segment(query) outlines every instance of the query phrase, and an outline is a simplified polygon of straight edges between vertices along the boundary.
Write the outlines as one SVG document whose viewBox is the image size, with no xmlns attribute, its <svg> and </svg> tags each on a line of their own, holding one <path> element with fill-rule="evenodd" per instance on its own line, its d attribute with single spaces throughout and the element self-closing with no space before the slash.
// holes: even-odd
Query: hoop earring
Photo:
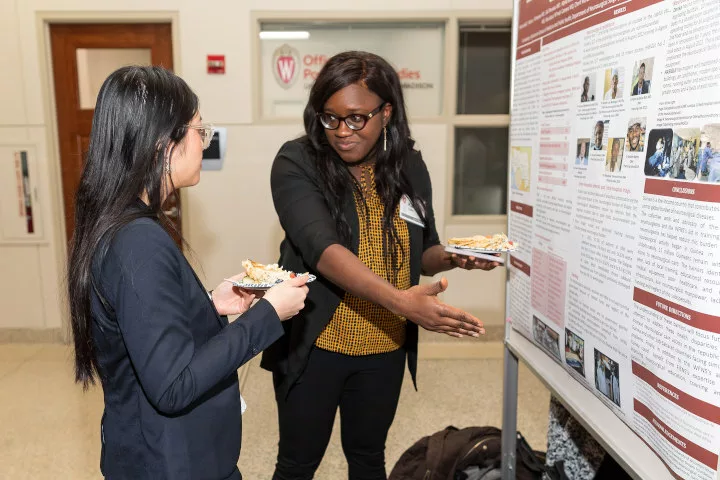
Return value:
<svg viewBox="0 0 720 480">
<path fill-rule="evenodd" d="M 383 127 L 384 145 L 384 151 L 387 151 L 387 130 L 385 126 Z"/>
</svg>

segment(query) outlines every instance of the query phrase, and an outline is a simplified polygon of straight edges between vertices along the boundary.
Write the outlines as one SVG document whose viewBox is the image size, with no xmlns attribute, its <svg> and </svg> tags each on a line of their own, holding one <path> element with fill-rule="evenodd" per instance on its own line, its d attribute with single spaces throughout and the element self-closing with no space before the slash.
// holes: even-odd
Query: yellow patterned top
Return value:
<svg viewBox="0 0 720 480">
<path fill-rule="evenodd" d="M 398 349 L 404 345 L 406 330 L 405 319 L 374 303 L 359 298 L 347 292 L 330 321 L 315 343 L 320 348 L 347 355 L 358 356 L 390 352 Z M 363 166 L 360 185 L 364 195 L 367 211 L 356 194 L 355 203 L 359 221 L 359 259 L 377 275 L 392 282 L 396 288 L 403 290 L 411 287 L 409 258 L 410 242 L 407 224 L 399 216 L 399 205 L 394 216 L 394 223 L 400 240 L 397 250 L 399 269 L 397 276 L 386 274 L 386 263 L 383 259 L 383 237 L 382 218 L 385 210 L 375 187 L 374 169 L 370 166 Z"/>
</svg>

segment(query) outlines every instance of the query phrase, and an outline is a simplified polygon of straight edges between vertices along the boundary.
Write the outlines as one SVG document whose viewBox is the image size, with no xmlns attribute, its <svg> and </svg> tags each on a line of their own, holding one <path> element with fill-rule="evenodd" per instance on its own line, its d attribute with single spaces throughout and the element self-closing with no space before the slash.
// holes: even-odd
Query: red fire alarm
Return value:
<svg viewBox="0 0 720 480">
<path fill-rule="evenodd" d="M 225 74 L 225 55 L 207 55 L 207 70 L 208 74 Z"/>
</svg>

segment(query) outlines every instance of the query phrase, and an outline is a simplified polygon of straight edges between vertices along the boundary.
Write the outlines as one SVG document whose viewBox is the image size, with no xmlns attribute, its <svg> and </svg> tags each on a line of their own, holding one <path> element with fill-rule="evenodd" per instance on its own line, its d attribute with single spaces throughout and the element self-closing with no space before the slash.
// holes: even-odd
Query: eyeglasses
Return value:
<svg viewBox="0 0 720 480">
<path fill-rule="evenodd" d="M 352 114 L 345 117 L 341 117 L 325 112 L 321 112 L 317 113 L 318 118 L 325 129 L 330 130 L 335 130 L 339 128 L 341 121 L 344 121 L 348 128 L 354 131 L 362 130 L 370 119 L 377 115 L 386 104 L 384 103 L 366 115 L 360 114 Z"/>
<path fill-rule="evenodd" d="M 215 132 L 213 125 L 210 124 L 192 125 L 187 124 L 185 127 L 197 130 L 200 135 L 202 139 L 203 145 L 203 150 L 208 148 Z"/>
</svg>

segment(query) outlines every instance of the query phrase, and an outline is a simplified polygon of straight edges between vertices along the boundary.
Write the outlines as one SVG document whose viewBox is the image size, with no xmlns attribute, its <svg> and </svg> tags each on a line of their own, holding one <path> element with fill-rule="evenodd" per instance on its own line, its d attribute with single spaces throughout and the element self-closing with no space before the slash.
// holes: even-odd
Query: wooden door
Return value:
<svg viewBox="0 0 720 480">
<path fill-rule="evenodd" d="M 168 69 L 173 69 L 171 27 L 170 23 L 158 24 L 52 24 L 50 28 L 51 44 L 60 154 L 63 198 L 67 241 L 71 239 L 74 228 L 74 200 L 88 146 L 95 102 L 100 85 L 111 72 L 122 66 L 130 64 L 149 64 L 162 66 Z M 164 210 L 180 232 L 182 226 L 179 201 L 179 196 L 171 196 Z"/>
</svg>

